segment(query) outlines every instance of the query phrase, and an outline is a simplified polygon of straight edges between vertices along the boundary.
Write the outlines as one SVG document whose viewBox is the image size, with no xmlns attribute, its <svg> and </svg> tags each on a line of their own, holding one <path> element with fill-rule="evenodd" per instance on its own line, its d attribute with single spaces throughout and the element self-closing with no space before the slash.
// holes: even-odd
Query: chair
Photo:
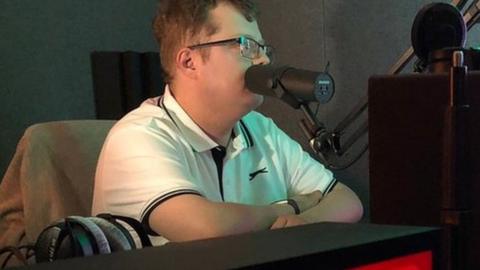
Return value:
<svg viewBox="0 0 480 270">
<path fill-rule="evenodd" d="M 74 120 L 70 121 L 60 121 L 36 124 L 27 128 L 17 147 L 16 152 L 0 185 L 0 248 L 7 246 L 15 246 L 34 243 L 41 230 L 53 221 L 69 215 L 90 215 L 94 177 L 98 156 L 106 136 L 115 121 L 107 120 Z"/>
</svg>

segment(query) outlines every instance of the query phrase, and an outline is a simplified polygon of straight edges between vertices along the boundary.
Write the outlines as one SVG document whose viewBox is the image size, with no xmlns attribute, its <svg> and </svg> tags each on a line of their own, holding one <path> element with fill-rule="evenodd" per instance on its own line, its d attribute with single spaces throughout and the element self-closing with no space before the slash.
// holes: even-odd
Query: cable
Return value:
<svg viewBox="0 0 480 270">
<path fill-rule="evenodd" d="M 23 263 L 23 265 L 27 266 L 28 265 L 28 261 L 27 260 L 35 254 L 30 253 L 34 250 L 33 245 L 24 245 L 16 247 L 12 246 L 8 246 L 1 249 L 0 250 L 0 256 L 8 253 L 0 267 L 0 269 L 4 269 L 13 256 L 18 260 Z M 25 256 L 22 252 L 23 249 L 25 249 Z"/>
</svg>

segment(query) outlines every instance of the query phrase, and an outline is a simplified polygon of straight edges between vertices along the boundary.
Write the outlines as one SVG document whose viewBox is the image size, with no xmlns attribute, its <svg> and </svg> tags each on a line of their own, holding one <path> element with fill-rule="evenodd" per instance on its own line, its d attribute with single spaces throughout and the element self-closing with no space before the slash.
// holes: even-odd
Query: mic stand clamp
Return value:
<svg viewBox="0 0 480 270">
<path fill-rule="evenodd" d="M 299 124 L 301 128 L 308 140 L 310 146 L 315 153 L 326 167 L 337 170 L 345 169 L 357 161 L 368 148 L 368 144 L 364 145 L 361 151 L 352 159 L 346 162 L 344 160 L 343 156 L 356 141 L 365 134 L 368 129 L 366 123 L 353 133 L 347 141 L 342 146 L 341 139 L 344 127 L 349 126 L 346 123 L 339 129 L 332 131 L 328 131 L 323 124 L 317 120 L 307 103 L 301 103 L 299 106 L 306 118 L 301 120 Z M 349 123 L 357 118 L 360 114 L 350 115 Z"/>
</svg>

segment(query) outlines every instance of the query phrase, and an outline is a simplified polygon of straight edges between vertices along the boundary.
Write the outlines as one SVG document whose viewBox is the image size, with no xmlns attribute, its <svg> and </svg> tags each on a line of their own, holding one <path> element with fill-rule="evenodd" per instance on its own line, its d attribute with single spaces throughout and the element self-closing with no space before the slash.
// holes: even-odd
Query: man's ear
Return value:
<svg viewBox="0 0 480 270">
<path fill-rule="evenodd" d="M 185 48 L 179 51 L 176 58 L 176 62 L 177 70 L 181 72 L 185 76 L 192 78 L 196 77 L 196 63 L 193 51 L 191 49 Z"/>
</svg>

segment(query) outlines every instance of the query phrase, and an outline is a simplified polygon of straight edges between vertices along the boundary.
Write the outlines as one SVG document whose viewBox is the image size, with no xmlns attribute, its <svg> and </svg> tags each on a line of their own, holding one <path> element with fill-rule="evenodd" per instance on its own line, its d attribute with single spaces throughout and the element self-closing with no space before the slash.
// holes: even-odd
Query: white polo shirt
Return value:
<svg viewBox="0 0 480 270">
<path fill-rule="evenodd" d="M 187 114 L 179 105 L 166 87 L 164 96 L 146 100 L 140 107 L 132 111 L 116 123 L 107 136 L 99 158 L 96 173 L 92 214 L 106 212 L 135 218 L 148 225 L 148 216 L 154 208 L 169 198 L 182 194 L 197 194 L 213 201 L 222 201 L 253 205 L 267 205 L 294 195 L 308 193 L 318 190 L 324 193 L 330 189 L 335 183 L 332 173 L 315 160 L 294 141 L 276 126 L 272 120 L 256 112 L 251 112 L 242 118 L 234 127 L 232 139 L 226 150 L 226 155 L 223 161 L 223 171 L 220 183 L 217 167 L 212 156 L 212 148 L 218 147 Z M 159 237 L 150 237 L 155 245 L 165 242 Z M 213 119 L 220 116 L 211 115 Z"/>
</svg>

